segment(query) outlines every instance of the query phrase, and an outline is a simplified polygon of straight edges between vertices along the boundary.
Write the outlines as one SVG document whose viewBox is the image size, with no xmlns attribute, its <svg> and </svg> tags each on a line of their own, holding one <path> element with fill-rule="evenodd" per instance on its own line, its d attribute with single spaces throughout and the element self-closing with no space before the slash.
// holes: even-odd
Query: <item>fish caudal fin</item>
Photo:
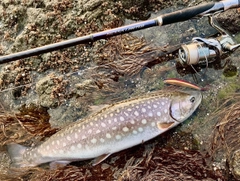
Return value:
<svg viewBox="0 0 240 181">
<path fill-rule="evenodd" d="M 8 145 L 7 144 L 8 152 L 9 154 L 12 162 L 11 165 L 15 167 L 26 167 L 30 165 L 26 164 L 23 158 L 23 155 L 27 148 L 23 146 L 18 144 L 13 143 Z"/>
</svg>

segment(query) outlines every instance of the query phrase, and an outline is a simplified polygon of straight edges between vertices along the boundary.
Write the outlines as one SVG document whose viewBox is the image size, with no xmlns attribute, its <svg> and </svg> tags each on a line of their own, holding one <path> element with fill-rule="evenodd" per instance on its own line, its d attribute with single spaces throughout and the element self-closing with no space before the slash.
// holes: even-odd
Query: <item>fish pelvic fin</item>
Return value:
<svg viewBox="0 0 240 181">
<path fill-rule="evenodd" d="M 110 154 L 105 154 L 101 155 L 93 160 L 92 166 L 93 165 L 94 166 L 100 163 L 110 156 L 112 154 L 108 153 Z"/>
<path fill-rule="evenodd" d="M 64 167 L 70 163 L 72 162 L 70 161 L 55 161 L 53 162 L 52 162 L 48 165 L 50 165 L 50 170 L 55 170 L 59 168 L 63 168 Z"/>
<path fill-rule="evenodd" d="M 28 147 L 23 146 L 19 144 L 14 143 L 10 143 L 12 144 L 7 145 L 8 152 L 10 156 L 11 162 L 11 166 L 19 168 L 20 167 L 25 167 L 34 166 L 36 165 L 32 165 L 25 161 L 27 160 L 24 160 L 23 155 L 27 148 Z"/>
</svg>

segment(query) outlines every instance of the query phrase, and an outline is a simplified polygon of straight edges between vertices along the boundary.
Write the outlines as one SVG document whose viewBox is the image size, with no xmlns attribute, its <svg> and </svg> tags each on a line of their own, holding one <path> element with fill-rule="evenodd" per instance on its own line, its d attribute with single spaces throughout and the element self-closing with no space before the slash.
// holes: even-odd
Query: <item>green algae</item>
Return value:
<svg viewBox="0 0 240 181">
<path fill-rule="evenodd" d="M 229 78 L 230 79 L 224 79 L 228 81 L 227 82 L 226 86 L 222 87 L 218 93 L 217 97 L 221 100 L 224 99 L 225 99 L 230 95 L 236 92 L 240 89 L 240 85 L 238 84 L 236 79 L 234 77 L 233 79 Z"/>
</svg>

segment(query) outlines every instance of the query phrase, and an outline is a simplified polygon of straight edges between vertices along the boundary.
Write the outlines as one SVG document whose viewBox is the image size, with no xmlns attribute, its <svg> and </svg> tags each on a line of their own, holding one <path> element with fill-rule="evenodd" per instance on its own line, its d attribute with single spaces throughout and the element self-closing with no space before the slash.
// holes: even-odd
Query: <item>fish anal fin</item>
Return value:
<svg viewBox="0 0 240 181">
<path fill-rule="evenodd" d="M 94 159 L 92 165 L 94 166 L 100 163 L 105 160 L 105 159 L 111 155 L 112 154 L 104 154 Z"/>
<path fill-rule="evenodd" d="M 56 168 L 61 168 L 65 166 L 71 162 L 72 161 L 54 161 L 49 164 L 50 165 L 50 169 L 53 170 L 58 169 Z"/>
<path fill-rule="evenodd" d="M 173 122 L 163 122 L 161 123 L 157 123 L 157 125 L 160 130 L 164 130 L 169 128 L 170 127 L 175 123 Z"/>
</svg>

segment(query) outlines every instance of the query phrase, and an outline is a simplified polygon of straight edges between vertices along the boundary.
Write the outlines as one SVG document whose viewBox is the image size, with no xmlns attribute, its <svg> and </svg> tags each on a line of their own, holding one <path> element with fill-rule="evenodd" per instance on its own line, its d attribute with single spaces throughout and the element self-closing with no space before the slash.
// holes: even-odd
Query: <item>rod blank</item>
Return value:
<svg viewBox="0 0 240 181">
<path fill-rule="evenodd" d="M 20 52 L 14 53 L 9 55 L 1 56 L 0 59 L 0 64 L 9 62 L 41 54 L 73 46 L 80 44 L 90 43 L 101 39 L 105 39 L 114 36 L 131 32 L 156 26 L 161 26 L 169 24 L 187 20 L 197 16 L 203 16 L 206 14 L 224 10 L 231 8 L 235 8 L 240 6 L 240 0 L 224 0 L 226 1 L 215 2 L 217 3 L 212 2 L 192 7 L 187 8 L 170 13 L 162 15 L 154 19 L 140 22 L 120 27 L 84 36 L 56 43 L 35 48 Z"/>
</svg>

